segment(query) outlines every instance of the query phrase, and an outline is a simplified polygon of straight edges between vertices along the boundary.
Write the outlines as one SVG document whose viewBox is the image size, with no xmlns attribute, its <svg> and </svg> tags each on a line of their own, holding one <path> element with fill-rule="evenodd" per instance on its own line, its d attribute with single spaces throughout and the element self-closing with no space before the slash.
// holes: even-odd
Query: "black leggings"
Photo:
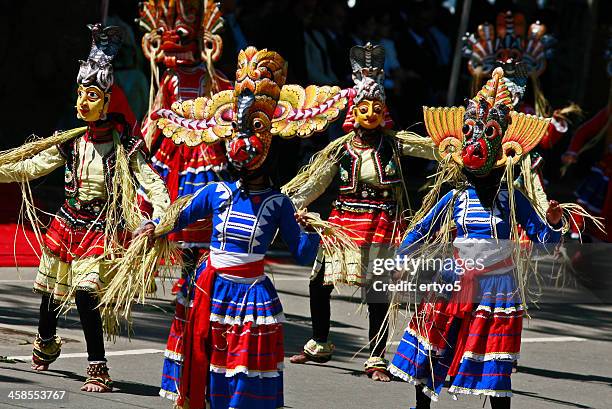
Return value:
<svg viewBox="0 0 612 409">
<path fill-rule="evenodd" d="M 416 388 L 416 409 L 430 409 L 431 400 L 423 391 L 423 387 L 419 384 Z M 510 406 L 511 398 L 509 397 L 489 397 L 490 401 L 491 409 L 509 409 L 512 407 Z"/>
<path fill-rule="evenodd" d="M 89 361 L 106 361 L 101 317 L 100 312 L 96 307 L 99 301 L 96 295 L 88 291 L 77 290 L 75 296 L 75 300 L 81 323 L 85 337 Z M 38 331 L 40 336 L 43 340 L 47 340 L 53 337 L 56 333 L 59 311 L 58 305 L 53 302 L 52 296 L 43 294 L 40 307 L 40 311 Z"/>
<path fill-rule="evenodd" d="M 316 277 L 310 281 L 309 288 L 313 339 L 318 342 L 323 343 L 328 341 L 330 328 L 331 306 L 331 294 L 333 290 L 333 286 L 327 285 L 323 285 L 324 279 L 324 266 L 317 273 Z M 370 352 L 374 356 L 380 357 L 384 356 L 388 333 L 386 329 L 380 337 L 376 337 L 382 326 L 389 307 L 389 303 L 380 303 L 368 303 Z"/>
</svg>

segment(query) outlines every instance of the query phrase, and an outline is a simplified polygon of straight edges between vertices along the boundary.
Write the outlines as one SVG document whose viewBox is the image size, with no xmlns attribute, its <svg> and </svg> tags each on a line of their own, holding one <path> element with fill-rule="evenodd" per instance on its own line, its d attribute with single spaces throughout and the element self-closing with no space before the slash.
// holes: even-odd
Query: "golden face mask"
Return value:
<svg viewBox="0 0 612 409">
<path fill-rule="evenodd" d="M 96 86 L 87 86 L 79 85 L 77 92 L 77 102 L 76 106 L 77 110 L 77 117 L 87 122 L 94 122 L 100 119 L 104 119 L 108 108 L 108 104 L 110 100 L 110 93 L 106 93 Z"/>
<path fill-rule="evenodd" d="M 363 100 L 353 107 L 353 113 L 356 123 L 361 127 L 368 130 L 374 129 L 382 125 L 384 121 L 384 105 L 382 102 L 375 100 Z"/>
</svg>

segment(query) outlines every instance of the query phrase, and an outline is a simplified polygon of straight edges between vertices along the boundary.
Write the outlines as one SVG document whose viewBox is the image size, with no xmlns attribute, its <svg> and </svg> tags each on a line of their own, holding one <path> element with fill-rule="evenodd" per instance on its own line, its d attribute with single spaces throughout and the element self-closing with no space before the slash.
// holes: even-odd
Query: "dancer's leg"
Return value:
<svg viewBox="0 0 612 409">
<path fill-rule="evenodd" d="M 416 392 L 416 408 L 414 409 L 430 409 L 431 404 L 431 400 L 423 391 L 423 386 L 418 384 L 415 388 Z"/>
<path fill-rule="evenodd" d="M 384 321 L 389 308 L 389 303 L 377 303 L 368 303 L 369 321 L 369 329 L 370 351 L 372 356 L 384 357 L 385 353 L 386 345 L 388 334 L 388 329 L 384 325 Z"/>
<path fill-rule="evenodd" d="M 323 343 L 327 343 L 330 329 L 331 307 L 331 294 L 334 286 L 327 286 L 323 285 L 324 281 L 324 266 L 322 266 L 314 279 L 310 281 L 309 287 L 310 301 L 310 308 L 311 314 L 313 339 L 318 342 Z"/>
<path fill-rule="evenodd" d="M 511 398 L 509 397 L 491 397 L 490 400 L 490 404 L 492 409 L 510 409 L 511 407 Z"/>
<path fill-rule="evenodd" d="M 375 381 L 389 382 L 391 377 L 387 369 L 388 363 L 384 358 L 388 334 L 388 330 L 385 324 L 385 318 L 389 308 L 389 304 L 385 302 L 374 302 L 368 302 L 369 322 L 369 341 L 371 356 L 365 364 L 366 373 Z"/>
<path fill-rule="evenodd" d="M 100 312 L 97 307 L 99 300 L 97 296 L 91 292 L 87 291 L 77 291 L 75 297 L 77 307 L 86 342 L 89 364 L 87 372 L 88 377 L 81 390 L 91 392 L 107 392 L 112 390 L 112 381 L 108 374 L 108 368 L 106 364 L 102 322 Z"/>
<path fill-rule="evenodd" d="M 41 300 L 40 309 L 38 331 L 39 336 L 44 340 L 49 340 L 56 335 L 56 331 L 59 313 L 58 307 L 53 301 L 53 296 L 44 293 Z"/>
<path fill-rule="evenodd" d="M 56 335 L 56 331 L 59 313 L 58 306 L 54 303 L 52 295 L 45 294 L 42 296 L 39 313 L 38 335 L 34 343 L 32 361 L 32 368 L 38 371 L 42 371 L 47 370 L 50 364 L 55 361 L 60 354 L 61 346 L 61 339 Z"/>
<path fill-rule="evenodd" d="M 312 339 L 307 342 L 302 352 L 289 358 L 291 362 L 300 364 L 312 361 L 322 363 L 330 360 L 335 346 L 328 341 L 330 327 L 331 305 L 331 294 L 334 286 L 324 286 L 324 262 L 321 267 L 317 272 L 316 276 L 311 280 L 309 285 L 310 307 L 312 326 Z"/>
</svg>

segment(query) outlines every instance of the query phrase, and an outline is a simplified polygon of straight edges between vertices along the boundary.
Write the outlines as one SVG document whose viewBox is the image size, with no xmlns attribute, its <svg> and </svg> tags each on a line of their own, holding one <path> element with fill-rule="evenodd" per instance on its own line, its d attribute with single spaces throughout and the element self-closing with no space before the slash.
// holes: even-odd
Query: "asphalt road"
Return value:
<svg viewBox="0 0 612 409">
<path fill-rule="evenodd" d="M 35 269 L 0 269 L 0 355 L 23 358 L 25 362 L 0 363 L 0 408 L 171 408 L 171 404 L 157 396 L 162 363 L 162 353 L 171 319 L 173 308 L 168 301 L 171 297 L 160 292 L 160 298 L 137 308 L 134 317 L 134 333 L 130 340 L 122 338 L 115 343 L 107 343 L 109 365 L 117 390 L 109 394 L 89 394 L 80 391 L 86 368 L 85 345 L 77 315 L 73 312 L 60 321 L 58 333 L 66 340 L 61 357 L 47 373 L 36 373 L 31 370 L 27 359 L 36 330 L 39 298 L 29 290 Z M 531 319 L 525 325 L 519 372 L 513 376 L 513 408 L 528 409 L 559 408 L 589 408 L 606 409 L 612 406 L 612 305 L 563 303 L 542 305 L 540 309 L 531 308 Z M 367 319 L 349 288 L 334 295 L 332 318 L 332 339 L 337 347 L 335 359 L 324 365 L 293 365 L 286 361 L 285 380 L 285 399 L 287 408 L 346 409 L 366 408 L 407 409 L 414 403 L 413 386 L 399 381 L 383 384 L 373 382 L 363 375 L 362 366 L 367 354 L 358 352 L 366 343 Z M 287 315 L 285 348 L 287 357 L 296 353 L 310 336 L 308 304 L 308 270 L 288 264 L 270 266 Z M 435 408 L 483 408 L 484 400 L 477 397 L 462 397 L 456 402 L 445 391 Z M 15 398 L 15 391 L 42 391 L 47 390 L 66 391 L 63 400 L 27 401 Z M 405 323 L 401 323 L 395 338 L 400 336 Z"/>
</svg>

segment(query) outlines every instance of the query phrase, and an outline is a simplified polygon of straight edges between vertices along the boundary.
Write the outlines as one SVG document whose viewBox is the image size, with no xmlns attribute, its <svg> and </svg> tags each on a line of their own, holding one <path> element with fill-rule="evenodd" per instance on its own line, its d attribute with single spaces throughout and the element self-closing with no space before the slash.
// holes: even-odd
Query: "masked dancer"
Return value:
<svg viewBox="0 0 612 409">
<path fill-rule="evenodd" d="M 450 394 L 489 395 L 493 409 L 510 408 L 512 366 L 519 354 L 524 310 L 523 286 L 529 260 L 519 243 L 518 223 L 522 226 L 529 238 L 536 243 L 556 243 L 561 239 L 562 209 L 556 201 L 550 201 L 543 218 L 532 200 L 513 186 L 513 166 L 538 144 L 547 131 L 550 120 L 515 112 L 502 68 L 496 68 L 484 88 L 463 108 L 424 108 L 424 119 L 428 133 L 438 147 L 444 167 L 461 166 L 463 181 L 437 201 L 417 212 L 398 253 L 412 257 L 437 257 L 439 249 L 450 243 L 451 263 L 440 271 L 437 278 L 442 283 L 458 283 L 460 291 L 429 293 L 419 306 L 400 342 L 390 368 L 392 374 L 416 385 L 417 409 L 429 408 L 432 400 L 437 400 L 446 379 L 450 375 Z M 435 186 L 432 191 L 435 198 L 439 191 Z M 465 260 L 478 260 L 474 264 Z"/>
<path fill-rule="evenodd" d="M 368 43 L 365 47 L 356 46 L 351 49 L 350 56 L 354 83 L 354 93 L 344 125 L 348 134 L 335 141 L 316 155 L 306 168 L 284 187 L 298 209 L 306 207 L 324 192 L 336 176 L 340 178 L 339 189 L 329 221 L 344 228 L 358 247 L 357 253 L 348 248 L 340 249 L 333 254 L 320 253 L 315 264 L 309 287 L 313 337 L 304 346 L 302 352 L 290 358 L 292 363 L 325 362 L 330 360 L 335 347 L 329 339 L 331 293 L 335 284 L 343 283 L 363 287 L 363 298 L 368 305 L 370 357 L 364 365 L 366 373 L 376 381 L 390 381 L 385 354 L 387 335 L 384 324 L 390 302 L 386 297 L 371 290 L 373 260 L 392 256 L 401 233 L 400 219 L 407 208 L 400 157 L 409 156 L 434 159 L 434 144 L 427 138 L 423 138 L 409 132 L 391 131 L 392 123 L 385 104 L 384 71 L 385 49 L 381 46 L 374 46 Z M 338 261 L 339 256 L 348 259 L 348 266 Z"/>
<path fill-rule="evenodd" d="M 62 341 L 56 330 L 60 311 L 59 304 L 74 297 L 85 337 L 89 364 L 83 390 L 91 392 L 107 392 L 112 390 L 113 383 L 109 375 L 103 337 L 103 325 L 99 309 L 99 295 L 113 278 L 107 260 L 124 237 L 123 230 L 128 213 L 140 220 L 140 215 L 131 203 L 122 202 L 131 187 L 135 198 L 137 185 L 143 186 L 153 204 L 153 217 L 159 217 L 170 204 L 168 193 L 161 179 L 148 161 L 148 152 L 138 130 L 131 127 L 122 115 L 107 112 L 112 97 L 113 73 L 112 61 L 121 45 L 122 32 L 118 27 L 97 25 L 90 26 L 93 38 L 91 51 L 86 61 L 81 61 L 77 79 L 77 116 L 86 123 L 86 127 L 63 133 L 47 139 L 58 141 L 40 152 L 41 143 L 48 144 L 46 140 L 25 145 L 31 148 L 29 158 L 9 163 L 0 159 L 0 182 L 26 182 L 46 175 L 64 165 L 66 200 L 53 219 L 42 240 L 42 253 L 39 269 L 34 284 L 34 291 L 42 294 L 38 331 L 33 347 L 32 368 L 43 372 L 60 356 Z"/>
<path fill-rule="evenodd" d="M 283 314 L 281 304 L 273 284 L 264 274 L 264 256 L 278 230 L 299 264 L 313 263 L 319 245 L 320 235 L 301 229 L 296 219 L 306 225 L 304 216 L 297 214 L 289 198 L 275 188 L 270 179 L 274 164 L 273 136 L 292 137 L 296 135 L 305 137 L 322 130 L 335 119 L 346 105 L 349 92 L 335 87 L 285 85 L 287 64 L 276 52 L 249 47 L 239 53 L 235 89 L 173 105 L 173 110 L 162 110 L 157 113 L 158 125 L 170 140 L 192 146 L 225 141 L 229 160 L 237 172 L 237 182 L 216 182 L 198 190 L 179 216 L 176 228 L 178 230 L 203 217 L 212 216 L 213 230 L 209 258 L 198 266 L 193 291 L 178 300 L 177 310 L 188 308 L 186 325 L 175 318 L 170 332 L 160 395 L 175 400 L 179 408 L 204 409 L 208 398 L 212 409 L 241 408 L 278 408 L 283 406 Z"/>
</svg>

